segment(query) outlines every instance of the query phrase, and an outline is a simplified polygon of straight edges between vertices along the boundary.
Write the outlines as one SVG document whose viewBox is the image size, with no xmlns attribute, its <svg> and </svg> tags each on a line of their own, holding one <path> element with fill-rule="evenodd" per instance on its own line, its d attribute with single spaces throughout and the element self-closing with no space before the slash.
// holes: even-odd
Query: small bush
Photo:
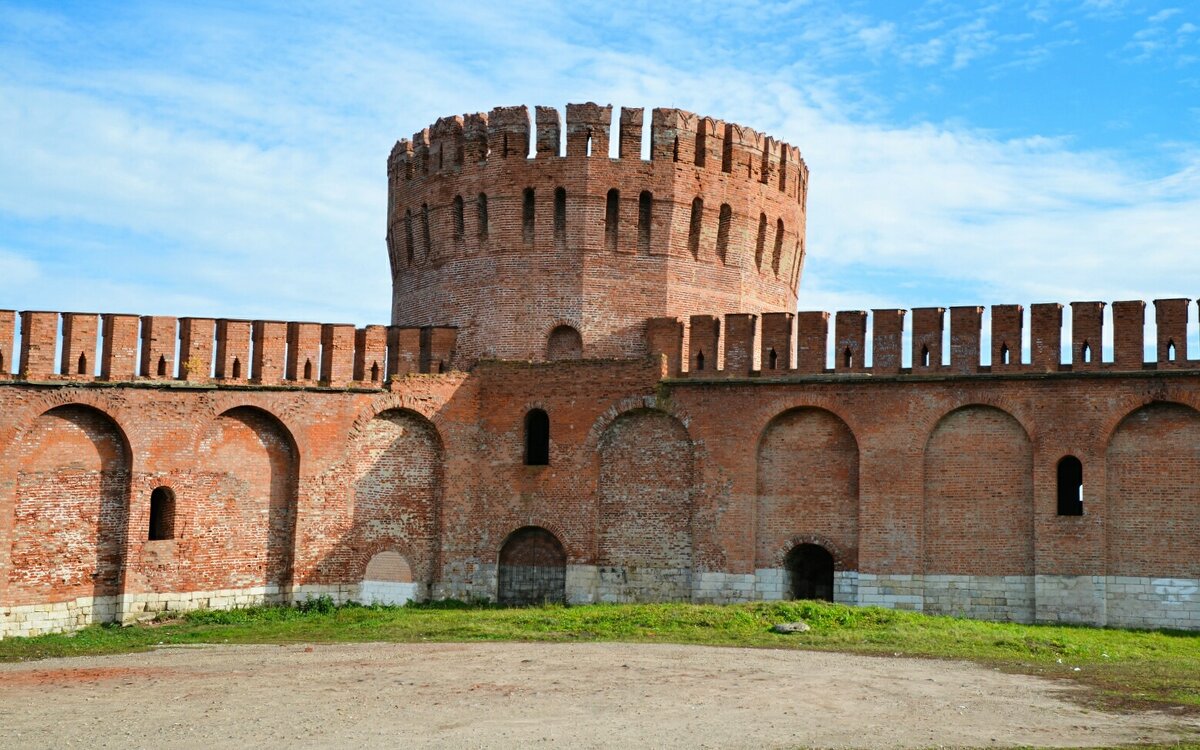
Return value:
<svg viewBox="0 0 1200 750">
<path fill-rule="evenodd" d="M 310 614 L 330 614 L 337 610 L 338 606 L 334 601 L 332 597 L 328 595 L 322 595 L 314 598 L 310 595 L 303 602 L 297 602 L 295 606 L 301 613 Z"/>
</svg>

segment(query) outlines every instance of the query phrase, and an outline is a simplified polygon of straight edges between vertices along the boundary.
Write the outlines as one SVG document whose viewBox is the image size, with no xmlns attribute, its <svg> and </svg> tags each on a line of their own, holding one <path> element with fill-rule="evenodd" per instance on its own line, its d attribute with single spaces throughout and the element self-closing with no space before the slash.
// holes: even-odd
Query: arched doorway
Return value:
<svg viewBox="0 0 1200 750">
<path fill-rule="evenodd" d="M 516 606 L 565 602 L 565 575 L 566 557 L 564 547 L 552 533 L 541 527 L 529 526 L 517 530 L 511 533 L 500 550 L 497 600 L 502 604 Z"/>
<path fill-rule="evenodd" d="M 834 560 L 829 551 L 817 544 L 804 543 L 796 546 L 788 554 L 785 565 L 790 581 L 792 599 L 810 599 L 833 601 Z"/>
</svg>

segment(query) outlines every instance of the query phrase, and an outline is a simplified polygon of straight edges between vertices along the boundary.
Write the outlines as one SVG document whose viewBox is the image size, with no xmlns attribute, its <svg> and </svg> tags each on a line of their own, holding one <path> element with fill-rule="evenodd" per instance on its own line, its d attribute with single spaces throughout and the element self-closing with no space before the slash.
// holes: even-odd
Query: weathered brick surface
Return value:
<svg viewBox="0 0 1200 750">
<path fill-rule="evenodd" d="M 1188 359 L 1185 329 L 1196 308 L 1186 300 L 1158 300 L 1156 361 L 1142 363 L 1142 303 L 1114 304 L 1116 356 L 1103 356 L 1103 303 L 1074 303 L 1070 362 L 1061 361 L 1062 305 L 1030 306 L 1031 353 L 1021 352 L 1022 307 L 993 308 L 991 366 L 980 364 L 982 308 L 894 310 L 792 313 L 801 264 L 806 171 L 796 151 L 746 130 L 674 110 L 655 110 L 650 163 L 636 158 L 639 117 L 622 114 L 621 159 L 606 158 L 608 109 L 582 104 L 567 110 L 568 157 L 557 156 L 558 115 L 538 111 L 538 155 L 527 160 L 530 125 L 522 108 L 443 120 L 397 147 L 390 160 L 389 249 L 396 278 L 392 327 L 181 319 L 105 314 L 98 353 L 95 315 L 0 312 L 0 635 L 39 633 L 170 608 L 227 607 L 316 596 L 396 602 L 423 596 L 484 597 L 512 602 L 690 599 L 721 602 L 790 596 L 789 553 L 799 544 L 820 544 L 834 557 L 833 596 L 839 601 L 1010 619 L 1200 628 L 1200 362 Z M 1056 466 L 1068 454 L 1083 463 L 1083 516 L 1058 516 Z M 534 408 L 549 416 L 549 463 L 525 465 L 525 417 Z M 175 498 L 170 538 L 149 540 L 150 498 L 161 487 Z M 478 225 L 478 191 L 488 193 L 488 232 Z M 787 226 L 776 264 L 775 218 Z M 654 195 L 648 227 L 640 192 Z M 607 223 L 608 190 L 620 194 Z"/>
</svg>

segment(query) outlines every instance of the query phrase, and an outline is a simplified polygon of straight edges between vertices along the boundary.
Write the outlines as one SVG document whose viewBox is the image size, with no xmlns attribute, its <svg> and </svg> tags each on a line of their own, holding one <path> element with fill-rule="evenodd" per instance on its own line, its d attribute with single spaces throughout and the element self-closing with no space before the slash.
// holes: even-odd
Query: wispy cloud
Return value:
<svg viewBox="0 0 1200 750">
<path fill-rule="evenodd" d="M 272 11 L 129 11 L 119 22 L 0 8 L 0 127 L 8 142 L 0 154 L 0 306 L 40 308 L 117 307 L 131 311 L 380 322 L 388 316 L 389 279 L 384 244 L 384 160 L 393 141 L 446 114 L 516 103 L 559 105 L 589 99 L 633 106 L 678 106 L 754 126 L 800 145 L 813 172 L 804 307 L 864 307 L 1192 295 L 1200 288 L 1194 257 L 1200 230 L 1200 157 L 1188 143 L 1148 164 L 1119 151 L 1081 148 L 1073 139 L 996 134 L 987 124 L 895 113 L 898 95 L 879 78 L 895 64 L 940 71 L 904 85 L 934 87 L 976 65 L 1037 67 L 1077 42 L 1073 34 L 1035 38 L 999 23 L 1000 5 L 959 8 L 932 2 L 911 17 L 891 18 L 816 1 L 779 6 L 741 3 L 620 9 L 596 2 L 573 10 L 554 3 L 498 7 L 462 4 L 362 13 L 284 4 Z M 1057 3 L 1027 10 L 1047 28 L 1064 20 Z M 1125 12 L 1113 2 L 1085 4 L 1078 13 Z M 1154 23 L 1179 33 L 1187 21 L 1173 13 Z"/>
</svg>

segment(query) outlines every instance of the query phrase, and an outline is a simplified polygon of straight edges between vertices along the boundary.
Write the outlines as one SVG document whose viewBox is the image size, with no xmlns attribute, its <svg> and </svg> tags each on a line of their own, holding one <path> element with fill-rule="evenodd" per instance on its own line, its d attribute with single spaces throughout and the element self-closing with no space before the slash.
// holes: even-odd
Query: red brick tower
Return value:
<svg viewBox="0 0 1200 750">
<path fill-rule="evenodd" d="M 530 120 L 527 107 L 496 108 L 489 113 L 446 118 L 396 145 L 389 159 L 388 246 L 393 278 L 392 324 L 403 326 L 458 325 L 457 364 L 468 366 L 479 358 L 544 360 L 569 357 L 622 358 L 645 354 L 645 321 L 651 317 L 794 310 L 803 262 L 808 171 L 797 149 L 742 127 L 674 109 L 653 110 L 649 161 L 641 158 L 643 110 L 621 109 L 618 158 L 608 158 L 612 108 L 590 103 L 566 107 L 566 156 L 560 155 L 560 116 L 555 108 L 537 107 L 534 154 L 531 158 Z"/>
</svg>

